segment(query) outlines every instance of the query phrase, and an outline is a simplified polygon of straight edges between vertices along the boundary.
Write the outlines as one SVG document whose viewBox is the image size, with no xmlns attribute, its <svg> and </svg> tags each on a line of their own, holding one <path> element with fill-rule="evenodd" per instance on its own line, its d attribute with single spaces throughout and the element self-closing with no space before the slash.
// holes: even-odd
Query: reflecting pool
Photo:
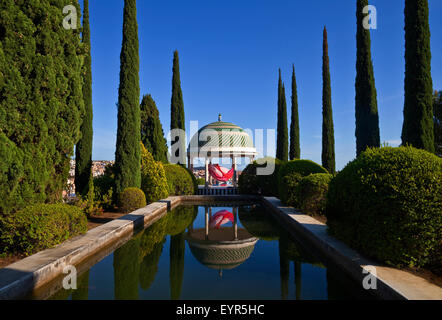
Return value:
<svg viewBox="0 0 442 320">
<path fill-rule="evenodd" d="M 203 299 L 220 299 L 224 300 L 247 299 L 253 300 L 294 299 L 322 300 L 327 299 L 370 299 L 371 297 L 362 287 L 347 278 L 339 271 L 325 265 L 290 236 L 270 215 L 259 203 L 250 205 L 226 203 L 219 203 L 214 205 L 183 205 L 169 212 L 166 216 L 132 238 L 100 261 L 78 276 L 77 290 L 69 290 L 61 289 L 50 297 L 50 299 L 182 299 L 190 300 Z"/>
</svg>

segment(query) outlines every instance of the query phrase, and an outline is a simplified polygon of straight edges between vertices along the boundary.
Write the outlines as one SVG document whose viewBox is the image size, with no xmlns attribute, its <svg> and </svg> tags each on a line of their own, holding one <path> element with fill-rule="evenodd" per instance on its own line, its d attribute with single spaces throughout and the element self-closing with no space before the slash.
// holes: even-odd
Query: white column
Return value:
<svg viewBox="0 0 442 320">
<path fill-rule="evenodd" d="M 209 183 L 209 173 L 208 169 L 209 163 L 209 159 L 207 158 L 205 158 L 205 186 L 208 187 Z"/>
<path fill-rule="evenodd" d="M 205 210 L 205 239 L 208 240 L 209 232 L 209 211 L 206 205 Z"/>
<path fill-rule="evenodd" d="M 235 207 L 233 208 L 234 220 L 234 240 L 238 240 L 238 232 L 237 215 L 237 208 Z"/>
</svg>

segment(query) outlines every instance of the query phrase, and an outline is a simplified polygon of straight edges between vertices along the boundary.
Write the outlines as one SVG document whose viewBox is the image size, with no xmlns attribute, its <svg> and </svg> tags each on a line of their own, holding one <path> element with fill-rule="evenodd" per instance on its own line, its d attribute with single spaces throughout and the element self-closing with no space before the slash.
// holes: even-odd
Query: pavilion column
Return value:
<svg viewBox="0 0 442 320">
<path fill-rule="evenodd" d="M 207 158 L 205 158 L 205 186 L 208 187 L 209 183 L 209 173 L 208 169 L 209 163 L 209 159 Z"/>
<path fill-rule="evenodd" d="M 233 179 L 233 186 L 236 187 L 238 186 L 238 180 L 237 169 L 237 165 L 235 156 L 232 156 L 232 165 L 234 170 Z"/>
<path fill-rule="evenodd" d="M 231 208 L 233 209 L 234 221 L 234 225 L 233 229 L 234 233 L 234 240 L 238 240 L 238 229 L 237 216 L 237 212 L 238 208 L 237 207 L 233 207 L 235 208 Z"/>
<path fill-rule="evenodd" d="M 209 232 L 209 210 L 207 206 L 205 208 L 205 240 L 208 240 Z"/>
</svg>

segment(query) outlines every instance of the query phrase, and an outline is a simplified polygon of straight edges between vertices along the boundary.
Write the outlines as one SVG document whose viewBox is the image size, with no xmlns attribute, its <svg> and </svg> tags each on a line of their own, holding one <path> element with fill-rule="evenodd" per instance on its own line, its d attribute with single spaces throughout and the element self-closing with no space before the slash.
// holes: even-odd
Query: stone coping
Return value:
<svg viewBox="0 0 442 320">
<path fill-rule="evenodd" d="M 372 290 L 373 294 L 382 299 L 395 300 L 442 300 L 442 288 L 430 282 L 425 279 L 408 272 L 394 268 L 385 266 L 363 256 L 340 241 L 339 241 L 328 234 L 326 225 L 307 215 L 301 213 L 290 207 L 284 206 L 279 199 L 272 197 L 263 197 L 263 203 L 286 228 L 291 233 L 307 241 L 309 245 L 316 249 L 331 262 L 361 284 L 367 273 L 363 273 L 364 267 L 373 266 L 376 268 L 377 290 Z"/>
</svg>

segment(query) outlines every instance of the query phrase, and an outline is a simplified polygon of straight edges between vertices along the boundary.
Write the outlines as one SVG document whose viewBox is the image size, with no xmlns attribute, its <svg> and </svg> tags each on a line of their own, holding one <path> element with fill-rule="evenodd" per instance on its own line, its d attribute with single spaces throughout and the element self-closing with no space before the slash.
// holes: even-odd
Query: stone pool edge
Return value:
<svg viewBox="0 0 442 320">
<path fill-rule="evenodd" d="M 330 261 L 341 269 L 356 281 L 362 284 L 363 279 L 368 275 L 363 273 L 364 267 L 373 266 L 376 268 L 377 289 L 373 290 L 373 294 L 383 299 L 390 300 L 442 300 L 442 288 L 420 277 L 408 272 L 394 268 L 383 266 L 363 256 L 340 241 L 334 238 L 328 234 L 326 225 L 309 216 L 297 211 L 292 207 L 288 207 L 283 205 L 280 200 L 274 197 L 263 197 L 262 202 L 272 213 L 279 221 L 283 223 L 290 233 L 296 233 L 296 237 L 305 239 L 323 255 Z"/>
<path fill-rule="evenodd" d="M 152 224 L 161 218 L 171 210 L 182 203 L 196 201 L 200 202 L 209 201 L 260 201 L 259 197 L 253 196 L 231 195 L 227 196 L 195 195 L 187 196 L 172 196 L 154 203 L 90 230 L 85 234 L 68 240 L 53 248 L 44 250 L 0 269 L 0 300 L 23 299 L 34 290 L 41 287 L 60 276 L 66 266 L 79 264 L 91 257 L 98 252 L 120 239 Z"/>
</svg>

